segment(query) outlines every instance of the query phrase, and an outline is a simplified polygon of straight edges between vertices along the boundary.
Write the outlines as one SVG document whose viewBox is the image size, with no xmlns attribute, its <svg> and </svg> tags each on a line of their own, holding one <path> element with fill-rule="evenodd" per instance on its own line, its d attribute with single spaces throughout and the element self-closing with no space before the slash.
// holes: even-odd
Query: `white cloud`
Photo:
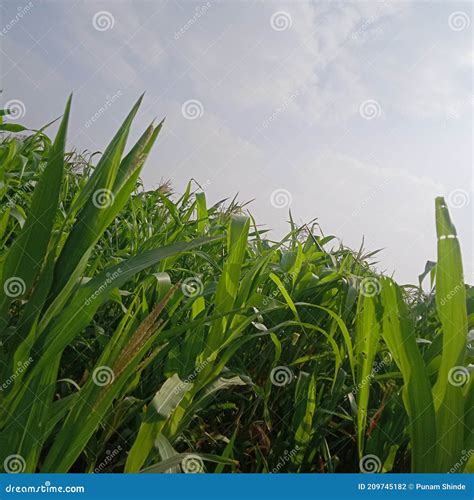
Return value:
<svg viewBox="0 0 474 500">
<path fill-rule="evenodd" d="M 28 79 L 15 67 L 4 79 L 5 98 L 23 98 L 27 105 L 27 119 L 37 127 L 60 113 L 69 92 L 76 89 L 71 135 L 77 138 L 79 148 L 102 149 L 139 93 L 148 91 L 132 134 L 134 138 L 153 116 L 167 116 L 164 132 L 143 174 L 148 186 L 156 185 L 162 178 L 170 178 L 180 190 L 191 176 L 208 185 L 208 193 L 213 202 L 239 192 L 242 200 L 255 199 L 253 206 L 259 222 L 284 232 L 286 214 L 269 203 L 272 190 L 286 187 L 293 195 L 293 213 L 306 221 L 317 215 L 322 226 L 356 247 L 364 233 L 368 249 L 386 247 L 381 266 L 398 269 L 401 278 L 413 280 L 428 258 L 433 258 L 433 197 L 472 180 L 472 153 L 466 145 L 472 112 L 472 49 L 468 31 L 454 32 L 448 28 L 447 18 L 456 5 L 375 0 L 363 2 L 215 2 L 178 37 L 174 36 L 206 2 L 80 2 L 66 6 L 55 1 L 25 17 L 22 27 L 33 34 L 39 46 L 17 28 L 4 39 L 3 50 L 28 73 Z M 190 98 L 202 101 L 205 114 L 198 120 L 185 120 L 181 114 L 182 103 Z M 106 9 L 114 16 L 114 28 L 100 33 L 92 25 L 93 14 Z M 381 116 L 368 122 L 359 115 L 359 104 L 368 99 L 380 102 Z M 465 247 L 469 252 L 472 214 L 460 211 L 456 215 Z M 291 27 L 283 31 L 273 30 L 269 21 L 274 11 L 286 11 L 291 17 Z M 119 89 L 122 96 L 86 131 L 83 124 Z"/>
</svg>

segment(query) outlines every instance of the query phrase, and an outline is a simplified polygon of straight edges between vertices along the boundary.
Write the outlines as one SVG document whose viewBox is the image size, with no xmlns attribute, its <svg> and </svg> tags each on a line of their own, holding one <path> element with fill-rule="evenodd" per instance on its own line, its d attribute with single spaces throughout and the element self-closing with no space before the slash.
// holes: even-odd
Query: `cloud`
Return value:
<svg viewBox="0 0 474 500">
<path fill-rule="evenodd" d="M 381 266 L 399 271 L 403 279 L 412 279 L 433 255 L 433 196 L 464 186 L 472 177 L 470 118 L 472 114 L 471 70 L 473 61 L 469 30 L 453 32 L 447 23 L 450 13 L 463 5 L 389 1 L 345 2 L 202 2 L 104 2 L 48 3 L 25 16 L 19 26 L 3 37 L 5 98 L 20 98 L 27 103 L 27 123 L 38 127 L 61 113 L 68 92 L 75 90 L 70 138 L 77 147 L 102 150 L 140 92 L 148 91 L 132 132 L 132 141 L 154 117 L 167 117 L 164 131 L 143 173 L 147 187 L 169 177 L 179 191 L 192 176 L 205 185 L 212 202 L 239 192 L 241 200 L 256 199 L 252 206 L 259 221 L 281 233 L 286 231 L 286 211 L 275 209 L 269 200 L 274 189 L 287 189 L 292 194 L 294 215 L 304 221 L 318 216 L 323 227 L 355 247 L 364 233 L 368 249 L 386 247 Z M 191 99 L 201 102 L 204 114 L 197 120 L 188 120 L 180 113 L 183 103 Z M 113 28 L 103 31 L 93 28 L 94 15 L 103 10 L 113 15 Z M 360 114 L 360 105 L 367 100 L 376 101 L 381 110 L 375 119 L 367 120 Z M 465 211 L 455 213 L 461 234 L 471 234 L 473 216 Z M 272 27 L 272 16 L 283 13 L 286 24 Z M 120 97 L 110 106 L 103 105 L 120 91 Z M 99 119 L 84 125 L 103 108 Z M 14 13 L 17 6 L 14 1 L 6 7 Z"/>
<path fill-rule="evenodd" d="M 381 268 L 391 272 L 397 270 L 397 277 L 403 280 L 411 280 L 422 269 L 426 260 L 433 255 L 436 244 L 434 218 L 434 198 L 445 192 L 445 186 L 425 177 L 419 177 L 401 170 L 384 168 L 376 164 L 368 164 L 338 153 L 327 151 L 317 157 L 299 157 L 295 163 L 299 167 L 287 172 L 285 187 L 292 195 L 293 202 L 291 208 L 296 219 L 305 222 L 316 216 L 324 232 L 341 238 L 346 245 L 358 248 L 364 235 L 366 248 L 371 249 L 383 248 Z M 267 196 L 274 187 L 270 182 L 263 194 Z M 287 230 L 280 224 L 279 232 Z M 403 255 L 403 266 L 399 265 Z M 267 213 L 267 219 L 273 218 Z"/>
</svg>

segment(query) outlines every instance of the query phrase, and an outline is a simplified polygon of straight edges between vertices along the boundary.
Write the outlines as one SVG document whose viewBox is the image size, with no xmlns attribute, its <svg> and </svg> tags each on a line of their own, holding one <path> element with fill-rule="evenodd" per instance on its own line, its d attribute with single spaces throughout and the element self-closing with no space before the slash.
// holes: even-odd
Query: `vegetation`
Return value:
<svg viewBox="0 0 474 500">
<path fill-rule="evenodd" d="M 474 468 L 474 390 L 468 367 L 473 355 L 467 331 L 473 327 L 474 289 L 464 284 L 459 243 L 443 198 L 436 199 L 438 263 L 429 263 L 418 285 L 402 286 L 373 270 L 373 255 L 335 245 L 333 236 L 324 236 L 317 225 L 298 227 L 292 223 L 287 238 L 273 243 L 236 201 L 207 205 L 205 193 L 190 182 L 181 198 L 174 195 L 168 185 L 146 192 L 138 176 L 163 124 L 151 124 L 125 155 L 127 137 L 141 100 L 137 102 L 99 161 L 65 150 L 71 100 L 69 100 L 54 142 L 42 131 L 30 131 L 20 125 L 1 122 L 0 161 L 0 284 L 0 384 L 0 462 L 7 472 L 201 472 L 472 472 Z M 426 293 L 420 285 L 423 279 L 431 280 Z"/>
</svg>

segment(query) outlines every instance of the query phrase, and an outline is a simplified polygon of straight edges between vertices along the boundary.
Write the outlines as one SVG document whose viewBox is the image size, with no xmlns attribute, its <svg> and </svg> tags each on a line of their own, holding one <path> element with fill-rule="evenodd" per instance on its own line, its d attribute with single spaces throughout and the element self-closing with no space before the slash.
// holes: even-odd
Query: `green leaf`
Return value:
<svg viewBox="0 0 474 500">
<path fill-rule="evenodd" d="M 378 348 L 380 333 L 380 327 L 376 316 L 375 301 L 374 297 L 361 293 L 359 299 L 356 327 L 356 343 L 355 347 L 357 359 L 357 404 L 358 408 L 357 423 L 358 441 L 359 459 L 364 455 L 364 445 L 368 412 L 370 387 L 373 376 L 373 368 L 375 356 Z"/>
<path fill-rule="evenodd" d="M 410 426 L 412 465 L 412 472 L 439 472 L 433 461 L 426 458 L 433 452 L 433 447 L 437 439 L 433 400 L 431 393 L 431 387 L 426 367 L 417 345 L 412 322 L 398 286 L 390 278 L 383 278 L 381 296 L 384 311 L 382 329 L 382 335 L 397 365 L 402 373 L 404 382 L 403 395 L 404 404 L 409 418 Z"/>
<path fill-rule="evenodd" d="M 438 242 L 438 253 L 436 275 L 436 304 L 438 315 L 442 325 L 443 339 L 441 362 L 436 383 L 433 389 L 433 398 L 435 407 L 438 433 L 436 460 L 437 471 L 448 471 L 459 458 L 464 445 L 464 399 L 461 386 L 453 382 L 455 371 L 464 370 L 468 328 L 465 290 L 460 247 L 454 226 L 451 221 L 448 209 L 443 198 L 436 198 L 436 223 Z"/>
<path fill-rule="evenodd" d="M 21 232 L 14 241 L 7 255 L 1 278 L 2 290 L 0 297 L 0 331 L 8 324 L 8 308 L 12 300 L 12 296 L 2 292 L 8 287 L 8 283 L 15 284 L 22 293 L 16 296 L 25 297 L 29 292 L 44 262 L 56 217 L 63 174 L 65 145 L 72 95 L 67 102 L 64 114 L 46 166 L 35 188 L 25 224 Z"/>
</svg>

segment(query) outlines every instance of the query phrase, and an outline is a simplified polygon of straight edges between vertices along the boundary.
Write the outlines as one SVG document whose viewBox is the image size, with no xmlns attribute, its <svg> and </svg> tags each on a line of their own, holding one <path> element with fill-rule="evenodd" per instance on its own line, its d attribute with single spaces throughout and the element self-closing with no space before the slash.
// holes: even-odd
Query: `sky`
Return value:
<svg viewBox="0 0 474 500">
<path fill-rule="evenodd" d="M 473 208 L 473 37 L 474 15 L 472 2 L 396 1 L 260 1 L 248 0 L 194 1 L 183 0 L 77 1 L 10 0 L 0 4 L 0 46 L 1 102 L 15 111 L 11 119 L 36 128 L 61 115 L 69 92 L 74 92 L 69 144 L 81 151 L 103 151 L 138 95 L 147 92 L 130 138 L 130 144 L 153 119 L 167 117 L 164 128 L 141 176 L 148 190 L 169 179 L 178 194 L 192 177 L 200 183 L 211 203 L 237 194 L 241 201 L 253 200 L 249 206 L 258 223 L 276 238 L 289 230 L 288 211 L 299 224 L 316 219 L 325 235 L 335 235 L 344 245 L 358 249 L 363 239 L 366 250 L 381 249 L 378 267 L 403 283 L 415 283 L 427 260 L 436 260 L 434 197 L 445 195 L 461 241 L 467 282 L 474 283 Z"/>
</svg>

